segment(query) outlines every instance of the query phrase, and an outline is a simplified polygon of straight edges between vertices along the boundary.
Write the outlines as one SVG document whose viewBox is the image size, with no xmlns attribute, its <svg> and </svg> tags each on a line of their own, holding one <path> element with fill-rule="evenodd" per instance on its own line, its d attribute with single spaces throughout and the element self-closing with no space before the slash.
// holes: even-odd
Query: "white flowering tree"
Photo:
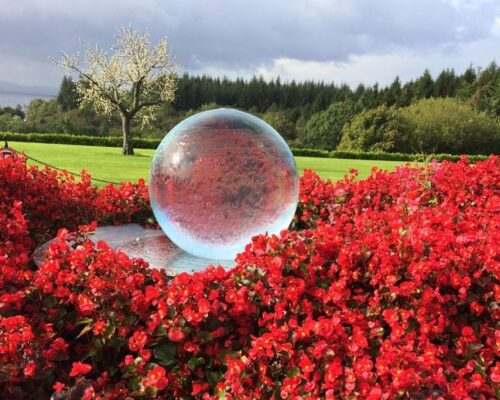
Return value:
<svg viewBox="0 0 500 400">
<path fill-rule="evenodd" d="M 144 126 L 150 122 L 160 104 L 174 100 L 177 79 L 176 66 L 172 59 L 165 38 L 161 39 L 156 46 L 152 46 L 148 33 L 136 30 L 131 27 L 120 27 L 116 35 L 116 42 L 109 53 L 96 46 L 85 45 L 85 55 L 82 62 L 78 54 L 70 55 L 63 51 L 61 59 L 53 62 L 80 76 L 75 86 L 82 105 L 90 105 L 101 115 L 110 115 L 115 112 L 119 113 L 122 122 L 123 144 L 123 155 L 134 155 L 132 139 L 131 124 L 133 120 Z"/>
</svg>

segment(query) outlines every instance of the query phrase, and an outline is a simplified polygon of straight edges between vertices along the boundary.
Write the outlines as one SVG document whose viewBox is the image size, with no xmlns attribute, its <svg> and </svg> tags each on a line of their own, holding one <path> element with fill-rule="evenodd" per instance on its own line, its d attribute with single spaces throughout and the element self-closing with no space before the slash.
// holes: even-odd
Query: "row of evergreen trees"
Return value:
<svg viewBox="0 0 500 400">
<path fill-rule="evenodd" d="M 398 76 L 389 86 L 381 87 L 377 84 L 370 86 L 361 84 L 353 90 L 348 85 L 310 81 L 302 82 L 283 82 L 278 78 L 267 82 L 261 77 L 255 77 L 248 81 L 242 79 L 230 80 L 226 78 L 214 78 L 207 76 L 191 76 L 185 73 L 179 80 L 177 95 L 174 105 L 179 110 L 197 109 L 204 104 L 215 103 L 263 113 L 271 107 L 280 109 L 307 108 L 313 113 L 326 109 L 330 104 L 348 99 L 358 103 L 364 110 L 382 105 L 403 107 L 409 105 L 418 99 L 437 97 L 457 97 L 464 100 L 470 99 L 474 96 L 479 97 L 474 100 L 479 108 L 499 112 L 497 105 L 491 104 L 489 97 L 500 92 L 500 67 L 494 62 L 484 69 L 470 67 L 461 74 L 457 74 L 453 69 L 445 69 L 434 80 L 428 69 L 415 80 L 402 84 Z"/>
<path fill-rule="evenodd" d="M 267 81 L 260 77 L 254 77 L 249 80 L 240 79 L 216 78 L 205 75 L 201 76 L 192 76 L 186 73 L 179 78 L 174 108 L 179 111 L 196 110 L 206 104 L 213 103 L 263 113 L 270 109 L 284 110 L 297 108 L 306 110 L 311 114 L 326 109 L 333 103 L 350 99 L 365 109 L 370 109 L 381 105 L 403 107 L 412 104 L 415 100 L 434 97 L 454 97 L 463 100 L 471 100 L 478 109 L 491 112 L 496 115 L 500 115 L 500 105 L 498 101 L 500 90 L 500 67 L 493 61 L 488 67 L 483 69 L 470 66 L 462 74 L 458 74 L 452 69 L 445 69 L 434 79 L 427 69 L 421 76 L 404 84 L 397 76 L 389 86 L 381 87 L 377 84 L 370 86 L 360 84 L 354 90 L 346 84 L 340 84 L 310 81 L 302 82 L 282 82 L 279 78 Z M 78 104 L 74 88 L 74 83 L 70 77 L 64 77 L 59 91 L 58 102 L 64 110 L 76 108 Z"/>
<path fill-rule="evenodd" d="M 462 151 L 476 153 L 485 149 L 499 149 L 500 125 L 500 67 L 494 62 L 485 68 L 467 68 L 461 75 L 450 69 L 445 69 L 434 78 L 427 69 L 419 78 L 403 84 L 397 76 L 389 86 L 382 87 L 377 84 L 371 86 L 361 85 L 353 89 L 347 85 L 312 81 L 300 82 L 282 82 L 279 78 L 268 81 L 259 76 L 249 80 L 183 75 L 179 78 L 175 102 L 162 105 L 151 125 L 142 131 L 136 126 L 134 135 L 161 137 L 178 122 L 198 111 L 224 106 L 246 110 L 264 119 L 277 129 L 292 145 L 333 150 L 340 146 L 344 148 L 395 151 L 418 151 L 415 147 L 435 149 L 431 139 L 440 132 L 447 138 L 438 145 L 440 151 L 451 152 L 453 146 L 446 144 L 453 140 L 446 131 L 460 129 L 458 125 L 446 126 L 440 122 L 445 114 L 453 115 L 454 120 L 475 121 L 462 132 L 457 132 L 456 136 L 467 137 L 473 131 L 482 131 L 487 139 L 476 146 L 469 140 Z M 74 81 L 69 77 L 64 77 L 57 98 L 49 101 L 35 100 L 29 105 L 25 119 L 19 119 L 19 109 L 0 111 L 0 131 L 37 132 L 56 132 L 95 135 L 120 135 L 120 121 L 116 118 L 104 118 L 97 115 L 89 108 L 79 108 Z M 422 127 L 411 122 L 418 118 L 427 120 L 434 133 L 421 133 Z M 418 145 L 405 143 L 398 141 L 397 137 L 420 137 Z M 445 99 L 445 102 L 425 103 L 426 99 Z M 422 144 L 423 138 L 430 143 Z"/>
</svg>

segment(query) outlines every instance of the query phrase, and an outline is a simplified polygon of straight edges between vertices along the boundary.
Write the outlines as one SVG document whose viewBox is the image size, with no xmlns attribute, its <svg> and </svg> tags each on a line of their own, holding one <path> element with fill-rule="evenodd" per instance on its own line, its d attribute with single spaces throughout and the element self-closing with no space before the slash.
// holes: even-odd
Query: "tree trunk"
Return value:
<svg viewBox="0 0 500 400">
<path fill-rule="evenodd" d="M 130 130 L 131 120 L 130 116 L 129 116 L 125 114 L 121 114 L 122 124 L 123 143 L 122 154 L 125 155 L 134 155 L 133 145 L 132 140 L 132 135 Z"/>
</svg>

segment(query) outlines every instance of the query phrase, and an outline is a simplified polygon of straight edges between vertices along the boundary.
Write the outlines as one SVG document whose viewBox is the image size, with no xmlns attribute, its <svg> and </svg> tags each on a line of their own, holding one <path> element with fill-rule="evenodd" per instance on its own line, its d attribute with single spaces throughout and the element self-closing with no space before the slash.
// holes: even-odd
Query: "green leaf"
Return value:
<svg viewBox="0 0 500 400">
<path fill-rule="evenodd" d="M 300 375 L 300 370 L 299 368 L 295 366 L 288 371 L 287 376 L 287 377 L 292 378 L 296 376 Z"/>
<path fill-rule="evenodd" d="M 92 329 L 92 326 L 90 325 L 86 325 L 81 331 L 77 337 L 75 338 L 77 339 L 81 337 L 83 335 L 88 332 Z"/>
<path fill-rule="evenodd" d="M 468 345 L 468 349 L 470 353 L 476 353 L 480 351 L 484 346 L 482 343 L 469 343 Z"/>
<path fill-rule="evenodd" d="M 155 336 L 166 336 L 168 332 L 165 326 L 161 325 L 156 328 L 153 334 Z"/>
<path fill-rule="evenodd" d="M 98 354 L 98 350 L 94 347 L 92 348 L 82 356 L 81 361 L 84 361 L 90 359 L 88 358 L 92 359 Z M 68 359 L 68 357 L 65 358 Z"/>
<path fill-rule="evenodd" d="M 222 377 L 222 375 L 221 373 L 209 370 L 205 372 L 207 373 L 206 374 L 207 378 L 211 385 L 215 385 Z"/>
<path fill-rule="evenodd" d="M 196 358 L 191 358 L 188 363 L 188 368 L 193 371 L 200 365 L 204 364 L 205 362 L 204 358 L 200 357 L 194 357 Z"/>
<path fill-rule="evenodd" d="M 125 323 L 129 325 L 131 325 L 138 319 L 134 316 L 132 315 L 127 315 L 125 318 Z"/>
<path fill-rule="evenodd" d="M 200 331 L 197 335 L 198 339 L 202 342 L 207 342 L 212 340 L 211 333 L 208 331 Z"/>
<path fill-rule="evenodd" d="M 154 350 L 154 355 L 161 365 L 165 366 L 169 366 L 175 361 L 176 347 L 173 343 L 168 342 L 164 342 L 156 346 Z"/>
<path fill-rule="evenodd" d="M 94 321 L 93 320 L 92 318 L 84 318 L 79 320 L 75 323 L 75 327 L 76 326 L 83 324 L 88 324 Z"/>
<path fill-rule="evenodd" d="M 157 396 L 158 389 L 156 387 L 148 386 L 147 388 L 146 386 L 145 393 L 146 397 L 151 398 L 156 398 Z"/>
<path fill-rule="evenodd" d="M 0 370 L 0 382 L 7 382 L 11 379 L 11 375 L 7 372 L 2 370 Z"/>
<path fill-rule="evenodd" d="M 116 374 L 119 370 L 120 369 L 116 366 L 112 366 L 109 368 L 109 372 L 111 376 L 115 376 Z"/>
<path fill-rule="evenodd" d="M 331 284 L 331 280 L 327 279 L 328 280 L 320 281 L 318 280 L 316 283 L 317 286 L 324 289 L 328 289 L 329 288 Z"/>
<path fill-rule="evenodd" d="M 52 308 L 56 306 L 58 302 L 57 303 L 57 299 L 53 296 L 48 296 L 43 299 L 44 306 L 45 306 L 48 308 Z"/>
<path fill-rule="evenodd" d="M 136 376 L 136 369 L 134 365 L 129 365 L 122 368 L 122 377 L 125 379 Z"/>
<path fill-rule="evenodd" d="M 221 393 L 218 394 L 218 399 L 221 400 L 226 400 L 226 396 L 225 394 L 221 392 Z"/>
<path fill-rule="evenodd" d="M 106 328 L 103 333 L 103 337 L 108 338 L 109 338 L 115 333 L 116 329 L 115 325 L 109 324 Z"/>
</svg>

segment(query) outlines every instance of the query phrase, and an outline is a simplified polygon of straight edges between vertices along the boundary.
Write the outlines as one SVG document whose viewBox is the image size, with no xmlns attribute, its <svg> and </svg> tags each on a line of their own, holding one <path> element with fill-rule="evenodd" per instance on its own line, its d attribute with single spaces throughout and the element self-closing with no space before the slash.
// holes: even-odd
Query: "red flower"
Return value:
<svg viewBox="0 0 500 400">
<path fill-rule="evenodd" d="M 79 296 L 78 294 L 77 304 L 77 308 L 81 314 L 86 315 L 90 314 L 94 309 L 95 305 L 89 296 L 85 294 L 80 294 Z"/>
<path fill-rule="evenodd" d="M 36 369 L 36 365 L 34 362 L 30 362 L 25 366 L 24 371 L 24 376 L 28 377 L 32 377 L 35 375 Z"/>
<path fill-rule="evenodd" d="M 55 391 L 57 393 L 61 393 L 64 389 L 66 387 L 63 383 L 59 382 L 56 382 L 52 387 Z"/>
<path fill-rule="evenodd" d="M 93 332 L 95 336 L 99 335 L 105 330 L 107 326 L 106 322 L 102 321 L 98 321 L 94 323 L 93 328 Z"/>
<path fill-rule="evenodd" d="M 73 377 L 82 375 L 82 376 L 86 375 L 92 370 L 92 366 L 89 364 L 78 362 L 73 362 L 71 371 L 70 372 L 70 377 Z"/>
<path fill-rule="evenodd" d="M 302 358 L 303 359 L 299 362 L 299 366 L 305 376 L 309 376 L 310 373 L 314 371 L 315 365 L 316 364 L 312 363 L 310 359 L 306 356 Z"/>
<path fill-rule="evenodd" d="M 337 384 L 338 384 L 337 378 L 342 374 L 343 370 L 340 362 L 337 358 L 336 360 L 328 365 L 327 370 L 325 377 L 325 381 L 328 385 L 329 388 L 333 388 Z"/>
<path fill-rule="evenodd" d="M 129 347 L 131 351 L 136 351 L 136 352 L 140 350 L 146 345 L 148 338 L 147 334 L 143 331 L 135 331 L 131 338 L 129 340 Z"/>
<path fill-rule="evenodd" d="M 377 400 L 381 399 L 382 395 L 382 390 L 379 388 L 374 388 L 370 390 L 367 400 Z"/>
<path fill-rule="evenodd" d="M 181 273 L 170 280 L 162 270 L 152 269 L 101 242 L 95 245 L 87 239 L 92 226 L 72 231 L 94 219 L 104 224 L 134 220 L 144 222 L 149 215 L 146 186 L 127 184 L 96 189 L 87 183 L 63 182 L 64 174 L 28 167 L 24 163 L 0 160 L 0 367 L 6 380 L 0 387 L 0 398 L 49 398 L 54 390 L 61 393 L 76 376 L 85 398 L 119 400 L 140 394 L 161 397 L 168 388 L 170 397 L 210 400 L 222 391 L 227 400 L 282 397 L 292 400 L 365 398 L 375 400 L 421 395 L 455 400 L 471 398 L 494 398 L 500 379 L 500 365 L 495 359 L 500 347 L 499 310 L 492 306 L 500 300 L 500 237 L 498 232 L 500 157 L 492 157 L 484 162 L 433 163 L 423 168 L 401 167 L 394 172 L 374 171 L 369 179 L 358 181 L 351 177 L 335 183 L 322 181 L 310 171 L 301 178 L 300 201 L 293 227 L 277 236 L 257 235 L 238 256 L 233 270 L 211 267 L 194 274 Z M 33 246 L 53 236 L 62 226 L 59 239 L 48 247 L 46 262 L 33 272 L 31 264 Z M 124 343 L 129 345 L 131 354 L 125 355 Z"/>
<path fill-rule="evenodd" d="M 147 377 L 143 381 L 143 385 L 147 387 L 155 387 L 159 390 L 162 390 L 168 386 L 168 380 L 165 376 L 166 372 L 164 368 L 160 366 L 156 366 L 147 372 Z"/>
<path fill-rule="evenodd" d="M 207 390 L 209 387 L 210 386 L 208 382 L 193 382 L 192 387 L 191 395 L 194 396 L 195 396 Z"/>
<path fill-rule="evenodd" d="M 490 378 L 493 383 L 500 383 L 500 362 L 497 361 L 495 366 L 491 369 Z"/>
<path fill-rule="evenodd" d="M 175 327 L 171 327 L 168 332 L 168 336 L 170 340 L 176 342 L 181 341 L 185 338 L 185 334 L 181 328 Z"/>
</svg>

